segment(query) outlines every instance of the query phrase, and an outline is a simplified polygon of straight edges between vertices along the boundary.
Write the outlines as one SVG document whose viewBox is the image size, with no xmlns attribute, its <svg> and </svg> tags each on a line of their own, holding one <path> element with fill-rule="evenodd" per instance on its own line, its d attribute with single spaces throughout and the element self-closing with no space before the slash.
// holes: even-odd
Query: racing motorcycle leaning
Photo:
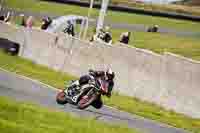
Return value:
<svg viewBox="0 0 200 133">
<path fill-rule="evenodd" d="M 101 108 L 102 104 L 103 103 L 98 101 L 100 100 L 98 100 L 101 96 L 102 95 L 106 94 L 108 91 L 108 83 L 102 78 L 95 78 L 91 80 L 86 84 L 81 86 L 71 87 L 73 86 L 72 84 L 77 81 L 71 81 L 67 87 L 66 85 L 66 88 L 57 94 L 56 99 L 57 103 L 60 104 L 64 104 L 69 103 L 75 105 L 80 109 L 84 109 L 91 105 L 96 108 L 98 109 Z M 77 88 L 77 87 L 81 87 L 82 88 Z"/>
</svg>

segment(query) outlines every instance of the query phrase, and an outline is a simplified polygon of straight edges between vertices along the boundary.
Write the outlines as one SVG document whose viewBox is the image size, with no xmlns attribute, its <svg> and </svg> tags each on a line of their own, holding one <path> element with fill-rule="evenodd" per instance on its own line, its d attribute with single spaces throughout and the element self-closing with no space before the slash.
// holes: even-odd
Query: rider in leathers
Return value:
<svg viewBox="0 0 200 133">
<path fill-rule="evenodd" d="M 97 78 L 101 77 L 101 78 L 105 79 L 105 80 L 108 84 L 108 91 L 105 95 L 108 97 L 111 97 L 111 93 L 114 86 L 114 81 L 113 81 L 115 76 L 114 72 L 110 69 L 109 68 L 106 72 L 104 71 L 99 71 L 89 70 L 89 74 L 87 75 L 81 76 L 80 79 L 73 83 L 74 84 L 70 87 L 76 87 L 77 89 L 77 86 L 80 86 L 80 89 L 82 85 L 86 84 L 91 80 L 93 79 L 91 78 Z M 94 107 L 98 109 L 100 109 L 102 107 L 103 103 L 101 99 L 101 96 L 99 96 L 99 98 L 95 101 L 94 102 L 92 105 Z"/>
</svg>

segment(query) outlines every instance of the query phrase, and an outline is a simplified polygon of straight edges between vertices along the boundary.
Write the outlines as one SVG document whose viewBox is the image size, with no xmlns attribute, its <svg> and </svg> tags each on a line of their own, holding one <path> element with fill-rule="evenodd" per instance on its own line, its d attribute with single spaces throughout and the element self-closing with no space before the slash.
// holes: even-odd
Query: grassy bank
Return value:
<svg viewBox="0 0 200 133">
<path fill-rule="evenodd" d="M 200 33 L 193 36 L 191 37 L 180 37 L 172 35 L 166 34 L 153 33 L 141 32 L 134 32 L 131 37 L 131 40 L 130 45 L 134 46 L 139 48 L 148 49 L 155 52 L 160 54 L 164 52 L 170 52 L 184 56 L 196 60 L 200 60 L 200 50 L 199 39 Z M 19 2 L 19 0 L 8 0 L 7 3 L 10 7 L 38 12 L 42 11 L 51 13 L 60 14 L 73 14 L 73 13 L 81 15 L 87 15 L 87 8 L 79 7 L 75 6 L 58 4 L 54 3 L 40 2 L 35 2 L 35 0 L 22 0 L 22 2 Z M 148 16 L 144 16 L 132 14 L 112 12 L 108 12 L 111 14 L 107 17 L 111 17 L 113 21 L 119 22 L 124 20 L 135 21 L 132 23 L 141 23 L 149 25 L 151 21 L 158 22 L 162 25 L 167 25 L 170 27 L 176 26 L 176 25 L 181 29 L 189 28 L 190 29 L 192 28 L 199 31 L 200 32 L 200 28 L 196 28 L 196 27 L 200 27 L 200 23 L 195 23 L 187 21 L 181 21 L 170 19 L 164 18 L 160 18 Z M 111 30 L 115 42 L 119 40 L 120 35 L 124 30 L 113 29 Z M 36 26 L 40 26 L 41 21 L 36 21 Z M 93 16 L 94 18 L 97 14 L 97 10 L 94 10 Z M 16 23 L 19 23 L 20 19 L 16 17 L 15 19 Z M 92 35 L 92 31 L 90 27 L 90 32 L 88 35 L 90 38 Z M 119 19 L 119 17 L 122 17 L 122 19 Z M 130 17 L 133 15 L 135 17 Z M 130 18 L 134 18 L 135 19 L 130 19 Z"/>
<path fill-rule="evenodd" d="M 52 111 L 35 105 L 14 102 L 5 98 L 0 97 L 0 129 L 1 133 L 15 133 L 13 132 L 22 133 L 66 133 L 64 132 L 71 133 L 137 133 L 131 129 L 126 128 L 117 126 L 112 126 L 95 121 L 97 120 L 87 119 L 82 119 L 74 117 L 71 116 L 65 113 Z"/>
<path fill-rule="evenodd" d="M 153 104 L 147 102 L 143 102 L 137 99 L 116 94 L 114 94 L 111 98 L 111 99 L 104 98 L 106 104 L 120 109 L 128 112 L 152 119 L 172 125 L 178 127 L 193 131 L 193 133 L 200 133 L 200 119 L 193 119 L 180 114 L 178 114 L 172 111 L 168 111 L 160 107 Z M 1 52 L 0 53 L 0 67 L 13 72 L 33 78 L 53 86 L 59 88 L 63 87 L 65 81 L 69 81 L 71 79 L 76 79 L 73 76 L 54 71 L 45 67 L 38 65 L 35 64 L 30 61 L 17 57 L 9 56 Z"/>
<path fill-rule="evenodd" d="M 187 6 L 190 5 L 190 4 L 185 3 L 184 5 L 180 3 L 181 4 L 159 4 L 143 3 L 137 2 L 133 0 L 111 0 L 110 2 L 114 5 L 119 5 L 131 7 L 135 8 L 148 10 L 153 11 L 162 11 L 169 12 L 182 13 L 186 14 L 195 15 L 199 16 L 200 14 L 200 7 L 198 6 L 199 4 L 196 6 L 194 2 L 192 5 L 191 3 L 192 6 Z M 84 0 L 82 1 L 87 1 L 87 2 L 90 0 Z M 197 3 L 199 2 L 195 2 Z M 191 2 L 188 2 L 189 3 Z"/>
<path fill-rule="evenodd" d="M 164 52 L 169 52 L 173 53 L 186 57 L 191 58 L 195 60 L 200 60 L 200 51 L 199 38 L 180 37 L 171 35 L 165 35 L 157 33 L 150 33 L 138 32 L 133 35 L 133 39 L 131 43 L 130 44 L 134 46 L 139 48 L 148 49 L 155 52 L 160 54 Z"/>
<path fill-rule="evenodd" d="M 186 57 L 196 60 L 200 60 L 200 49 L 199 40 L 200 34 L 199 37 L 185 37 L 175 36 L 168 34 L 151 33 L 145 32 L 132 32 L 132 33 L 129 46 L 133 46 L 139 48 L 146 49 L 150 50 L 159 54 L 163 54 L 165 52 L 169 52 L 173 53 Z M 110 32 L 112 32 L 114 42 L 116 42 L 119 40 L 120 34 L 125 30 L 118 30 L 114 29 Z M 90 30 L 89 36 L 93 35 L 90 33 L 92 33 Z"/>
<path fill-rule="evenodd" d="M 22 59 L 23 58 L 15 57 L 14 57 L 6 55 L 0 51 L 0 67 L 12 72 L 14 72 L 18 74 L 21 74 L 25 76 L 30 77 L 34 79 L 37 79 L 43 82 L 51 85 L 58 88 L 62 88 L 64 84 L 64 81 L 68 81 L 73 79 L 77 79 L 73 76 L 68 74 L 69 75 L 66 75 L 60 72 L 56 72 L 46 67 L 39 65 L 36 64 L 31 61 Z"/>
<path fill-rule="evenodd" d="M 199 60 L 200 62 L 200 48 L 199 41 L 200 33 L 199 35 L 186 37 L 176 36 L 168 34 L 153 33 L 145 32 L 132 32 L 132 33 L 129 45 L 132 46 L 139 48 L 151 50 L 152 51 L 159 54 L 163 54 L 165 52 L 169 52 L 173 53 L 186 57 L 190 58 L 194 60 Z M 113 38 L 113 44 L 117 43 L 120 37 L 120 34 L 127 31 L 123 30 L 112 29 L 111 31 Z M 94 33 L 94 31 L 93 33 L 94 27 L 88 29 L 87 40 L 89 40 Z M 15 18 L 14 20 L 13 18 L 13 25 L 14 23 L 18 25 L 20 23 L 20 19 L 19 18 Z M 41 23 L 40 21 L 36 21 L 35 24 L 36 27 L 40 28 Z M 79 33 L 79 26 L 76 26 L 76 28 L 75 32 Z"/>
<path fill-rule="evenodd" d="M 200 29 L 196 27 L 200 27 L 200 23 L 195 22 L 178 20 L 165 18 L 159 17 L 155 17 L 143 15 L 132 14 L 128 13 L 118 12 L 109 11 L 106 20 L 115 22 L 116 23 L 121 23 L 138 24 L 142 24 L 149 25 L 158 24 L 159 26 L 166 27 L 174 29 L 182 30 L 183 31 L 187 30 L 188 31 L 193 31 L 200 32 Z M 25 10 L 37 12 L 54 13 L 52 14 L 63 15 L 74 14 L 86 16 L 88 11 L 88 8 L 80 7 L 79 6 L 65 5 L 61 4 L 44 2 L 33 0 L 7 0 L 6 2 L 6 6 L 17 9 L 21 10 Z M 91 16 L 95 19 L 98 15 L 98 10 L 94 9 Z"/>
</svg>

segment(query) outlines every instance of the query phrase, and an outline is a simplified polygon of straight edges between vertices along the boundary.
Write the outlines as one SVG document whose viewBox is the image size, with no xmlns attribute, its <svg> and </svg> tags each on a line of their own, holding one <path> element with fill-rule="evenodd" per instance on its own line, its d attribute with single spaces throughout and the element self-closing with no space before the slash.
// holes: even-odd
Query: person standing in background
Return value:
<svg viewBox="0 0 200 133">
<path fill-rule="evenodd" d="M 52 19 L 49 17 L 45 17 L 47 18 L 43 18 L 42 21 L 41 29 L 44 30 L 46 30 L 52 22 Z"/>
<path fill-rule="evenodd" d="M 11 15 L 10 10 L 7 14 L 7 15 L 4 20 L 4 22 L 8 23 L 9 22 L 11 18 Z"/>
<path fill-rule="evenodd" d="M 26 27 L 26 22 L 24 14 L 20 14 L 21 19 L 20 26 L 22 26 Z"/>
<path fill-rule="evenodd" d="M 28 28 L 32 28 L 33 24 L 33 16 L 29 16 L 26 22 L 26 27 Z"/>
<path fill-rule="evenodd" d="M 124 32 L 126 33 L 122 33 L 120 37 L 120 42 L 124 44 L 128 44 L 130 40 L 131 32 Z"/>
<path fill-rule="evenodd" d="M 8 11 L 7 15 L 4 15 L 0 16 L 0 20 L 5 22 L 8 23 L 10 21 L 11 17 L 11 13 L 9 12 Z"/>
<path fill-rule="evenodd" d="M 67 35 L 75 36 L 74 26 L 71 21 L 67 21 L 67 26 L 63 31 L 63 32 L 69 34 Z"/>
<path fill-rule="evenodd" d="M 106 26 L 105 29 L 104 38 L 103 36 L 103 41 L 107 43 L 109 45 L 113 44 L 112 43 L 112 35 L 110 31 L 110 27 Z"/>
</svg>

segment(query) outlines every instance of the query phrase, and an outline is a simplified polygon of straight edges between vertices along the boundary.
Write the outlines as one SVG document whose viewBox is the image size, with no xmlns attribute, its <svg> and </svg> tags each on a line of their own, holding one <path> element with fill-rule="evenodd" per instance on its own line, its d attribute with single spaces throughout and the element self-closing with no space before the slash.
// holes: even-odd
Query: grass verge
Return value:
<svg viewBox="0 0 200 133">
<path fill-rule="evenodd" d="M 137 133 L 133 129 L 129 129 L 124 127 L 107 125 L 95 120 L 89 119 L 83 119 L 71 116 L 65 113 L 52 111 L 46 109 L 35 105 L 30 104 L 20 103 L 14 102 L 6 98 L 0 97 L 0 129 L 2 133 L 15 133 L 13 132 L 22 133 L 66 133 L 64 132 L 71 133 Z"/>
<path fill-rule="evenodd" d="M 170 27 L 176 26 L 176 25 L 180 28 L 184 29 L 190 28 L 188 29 L 194 28 L 195 30 L 199 30 L 199 34 L 197 34 L 191 37 L 180 37 L 167 34 L 152 33 L 142 32 L 134 32 L 131 37 L 131 40 L 130 45 L 134 46 L 139 48 L 148 49 L 157 53 L 161 54 L 164 52 L 170 52 L 184 56 L 196 60 L 200 60 L 200 49 L 199 40 L 200 32 L 200 28 L 196 28 L 196 27 L 200 27 L 200 23 L 195 23 L 187 21 L 183 21 L 175 20 L 164 18 L 159 18 L 155 17 L 138 15 L 119 12 L 119 13 L 111 11 L 108 15 L 112 20 L 117 22 L 127 20 L 131 21 L 133 20 L 129 18 L 134 18 L 132 23 L 137 23 L 150 24 L 152 19 L 156 23 L 158 22 L 164 26 L 166 24 Z M 77 6 L 65 5 L 54 3 L 41 2 L 39 1 L 35 2 L 35 0 L 19 0 L 22 1 L 16 0 L 7 0 L 7 2 L 8 6 L 13 7 L 19 9 L 28 10 L 38 12 L 46 12 L 58 14 L 74 14 L 87 15 L 87 8 L 79 7 Z M 122 30 L 112 29 L 112 31 L 113 37 L 115 42 L 119 39 L 121 32 L 122 32 L 126 30 Z M 20 21 L 18 17 L 15 17 L 14 20 L 17 24 Z M 41 22 L 36 20 L 35 25 L 39 26 Z M 97 10 L 94 10 L 93 15 L 93 17 L 97 15 Z M 92 28 L 91 29 L 90 27 L 89 36 L 92 36 Z M 120 20 L 119 17 L 123 17 Z"/>
<path fill-rule="evenodd" d="M 132 46 L 139 48 L 151 50 L 152 51 L 159 54 L 163 54 L 165 52 L 169 52 L 177 54 L 185 57 L 190 58 L 194 60 L 199 60 L 200 62 L 200 49 L 199 40 L 200 34 L 199 34 L 192 36 L 186 37 L 170 35 L 170 34 L 151 33 L 147 32 L 132 32 L 129 45 Z M 127 31 L 123 30 L 112 29 L 111 34 L 112 32 L 113 40 L 113 44 L 115 44 L 119 39 L 122 32 L 126 32 Z M 88 31 L 87 38 L 88 41 L 92 36 L 94 33 L 94 31 L 95 27 L 90 27 Z M 14 24 L 19 25 L 19 23 L 20 19 L 17 17 L 11 21 L 13 25 Z M 41 22 L 39 21 L 35 21 L 35 27 L 40 28 Z M 78 36 L 79 30 L 80 25 L 77 25 L 75 31 L 76 32 Z"/>
<path fill-rule="evenodd" d="M 177 54 L 185 57 L 190 58 L 194 60 L 199 60 L 200 62 L 200 49 L 199 40 L 200 34 L 195 36 L 189 37 L 174 36 L 169 34 L 152 33 L 146 32 L 132 32 L 129 45 L 132 46 L 139 48 L 151 50 L 152 51 L 159 54 L 163 54 L 165 52 L 169 52 Z M 113 40 L 113 44 L 115 44 L 119 39 L 122 32 L 127 32 L 124 30 L 120 30 L 114 29 L 110 32 L 112 32 Z M 87 38 L 88 41 L 94 33 L 94 27 L 90 27 L 88 31 Z M 19 25 L 20 18 L 16 18 L 11 21 L 13 25 L 14 24 Z M 40 28 L 41 21 L 36 21 L 34 26 L 38 28 Z M 77 25 L 75 31 L 75 33 L 79 34 L 79 25 Z"/>
<path fill-rule="evenodd" d="M 155 17 L 144 15 L 136 15 L 138 14 L 119 12 L 109 11 L 106 17 L 106 21 L 107 20 L 119 23 L 139 24 L 149 25 L 158 24 L 159 26 L 174 29 L 185 31 L 185 30 L 190 31 L 200 32 L 200 29 L 196 27 L 200 27 L 200 23 L 189 21 L 178 20 L 159 17 Z M 51 3 L 33 0 L 7 0 L 6 2 L 6 6 L 16 9 L 23 10 L 38 12 L 53 13 L 53 14 L 62 15 L 75 14 L 80 15 L 87 16 L 88 8 L 76 6 L 69 5 L 65 4 Z M 91 15 L 95 19 L 98 15 L 98 11 L 97 9 L 93 9 L 93 11 Z"/>
<path fill-rule="evenodd" d="M 104 98 L 106 104 L 117 108 L 131 113 L 139 115 L 143 117 L 147 118 L 166 123 L 173 126 L 186 129 L 193 132 L 194 133 L 200 133 L 200 119 L 193 119 L 183 115 L 179 114 L 176 113 L 172 111 L 168 111 L 158 106 L 151 103 L 141 101 L 135 98 L 127 97 L 128 96 L 123 96 L 116 94 L 112 94 L 114 95 L 110 98 L 112 99 Z M 45 83 L 53 86 L 59 88 L 63 87 L 65 81 L 69 81 L 71 79 L 76 79 L 73 76 L 54 71 L 43 66 L 37 65 L 28 60 L 17 57 L 10 56 L 0 52 L 0 67 L 10 71 L 13 72 L 30 77 L 31 78 L 36 79 Z"/>
<path fill-rule="evenodd" d="M 200 48 L 199 41 L 200 39 L 197 37 L 185 37 L 175 36 L 168 34 L 153 33 L 145 32 L 132 32 L 129 45 L 132 46 L 139 48 L 151 50 L 152 51 L 159 54 L 163 54 L 165 52 L 169 52 L 177 54 L 185 57 L 190 58 L 194 60 L 200 60 Z M 112 32 L 112 34 L 114 42 L 116 42 L 119 40 L 121 32 L 125 32 L 125 30 L 119 30 L 113 29 Z M 92 30 L 90 30 L 89 35 L 90 36 L 92 36 Z M 200 38 L 200 33 L 199 36 Z"/>
<path fill-rule="evenodd" d="M 133 34 L 133 39 L 131 43 L 130 44 L 136 47 L 144 49 L 147 49 L 155 52 L 161 54 L 164 52 L 169 52 L 173 53 L 186 57 L 191 58 L 195 60 L 200 60 L 200 51 L 199 38 L 182 37 L 170 35 L 168 34 L 165 35 L 157 33 L 151 33 L 139 32 L 135 32 L 137 33 Z"/>
<path fill-rule="evenodd" d="M 144 3 L 136 2 L 136 0 L 111 0 L 110 2 L 114 5 L 120 5 L 130 7 L 141 9 L 143 9 L 153 11 L 161 11 L 170 12 L 181 13 L 185 14 L 198 15 L 196 16 L 200 15 L 200 10 L 199 6 L 193 6 L 196 4 L 192 4 L 194 5 L 192 6 L 185 5 L 187 4 L 187 2 L 183 4 L 182 2 L 177 2 L 177 4 L 158 4 Z M 82 0 L 85 1 L 90 1 L 88 0 Z"/>
</svg>

